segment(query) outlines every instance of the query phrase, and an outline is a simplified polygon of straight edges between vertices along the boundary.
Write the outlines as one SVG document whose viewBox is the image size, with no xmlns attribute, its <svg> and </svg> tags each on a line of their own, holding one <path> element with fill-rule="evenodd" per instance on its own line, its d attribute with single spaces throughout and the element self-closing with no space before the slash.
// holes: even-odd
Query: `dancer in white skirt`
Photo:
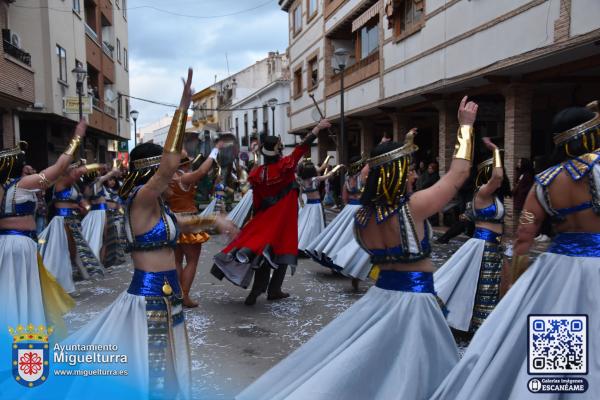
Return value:
<svg viewBox="0 0 600 400">
<path fill-rule="evenodd" d="M 90 205 L 90 210 L 82 221 L 82 233 L 97 259 L 101 261 L 101 263 L 105 261 L 105 250 L 104 242 L 106 237 L 108 220 L 107 215 L 108 206 L 106 201 L 107 193 L 104 184 L 110 179 L 120 177 L 120 170 L 115 167 L 109 172 L 99 177 L 101 170 L 88 173 L 82 177 L 85 185 L 84 192 L 84 196 L 88 201 Z"/>
<path fill-rule="evenodd" d="M 325 175 L 318 176 L 317 167 L 308 159 L 306 159 L 298 165 L 298 175 L 301 192 L 306 195 L 306 203 L 300 210 L 298 217 L 298 249 L 300 253 L 306 255 L 306 251 L 312 241 L 322 232 L 325 227 L 324 212 L 318 188 L 319 184 L 324 181 L 329 179 L 341 170 L 342 166 L 338 165 Z"/>
<path fill-rule="evenodd" d="M 473 125 L 477 109 L 474 103 L 467 103 L 465 97 L 459 110 L 460 129 L 454 159 L 447 174 L 432 187 L 409 196 L 407 192 L 410 159 L 417 146 L 413 144 L 413 134 L 408 135 L 404 146 L 391 142 L 380 144 L 372 152 L 368 162 L 369 174 L 361 200 L 363 207 L 356 214 L 356 237 L 382 271 L 375 287 L 305 344 L 260 378 L 239 395 L 237 399 L 357 399 L 414 400 L 427 399 L 459 359 L 456 345 L 434 292 L 433 277 L 434 268 L 429 257 L 431 249 L 426 219 L 443 208 L 468 176 L 471 163 L 473 146 Z"/>
<path fill-rule="evenodd" d="M 91 345 L 111 344 L 118 347 L 118 353 L 128 356 L 128 376 L 104 377 L 77 377 L 64 388 L 65 398 L 80 398 L 92 392 L 96 398 L 172 399 L 190 399 L 190 353 L 182 305 L 182 295 L 175 267 L 174 249 L 178 234 L 178 229 L 173 216 L 163 202 L 162 197 L 179 165 L 180 161 L 188 109 L 192 94 L 190 89 L 192 73 L 190 68 L 179 108 L 175 113 L 164 147 L 151 143 L 140 144 L 130 153 L 130 171 L 122 187 L 121 193 L 124 197 L 129 193 L 125 211 L 127 243 L 132 255 L 134 272 L 130 286 L 116 300 L 89 323 L 66 339 L 62 344 Z M 178 222 L 179 226 L 212 225 L 217 221 L 228 227 L 225 219 L 219 220 L 214 216 L 204 218 L 195 216 Z M 100 368 L 106 368 L 112 365 L 96 364 Z"/>
<path fill-rule="evenodd" d="M 451 328 L 461 331 L 474 333 L 496 306 L 500 298 L 500 285 L 503 262 L 501 247 L 504 213 L 503 199 L 511 194 L 510 185 L 503 169 L 501 151 L 488 138 L 484 138 L 484 143 L 493 153 L 493 157 L 479 164 L 475 181 L 477 187 L 471 203 L 467 205 L 465 216 L 475 223 L 476 228 L 473 237 L 460 247 L 452 256 L 434 275 L 435 285 L 438 295 L 444 302 L 448 310 L 447 320 Z"/>
<path fill-rule="evenodd" d="M 365 164 L 365 160 L 360 157 L 354 157 L 350 162 L 342 196 L 343 200 L 346 204 L 341 213 L 306 247 L 306 252 L 316 261 L 325 266 L 352 278 L 354 287 L 357 288 L 358 280 L 365 280 L 372 267 L 369 256 L 359 245 L 354 236 L 354 215 L 360 208 L 360 197 L 362 189 L 361 171 Z"/>
<path fill-rule="evenodd" d="M 55 278 L 45 269 L 37 252 L 35 214 L 37 203 L 36 192 L 48 189 L 49 185 L 60 177 L 68 167 L 85 133 L 86 125 L 82 120 L 77 126 L 74 137 L 63 154 L 58 159 L 55 164 L 36 174 L 21 177 L 25 156 L 20 146 L 0 151 L 0 221 L 0 324 L 5 327 L 0 337 L 4 338 L 6 334 L 6 327 L 10 326 L 16 329 L 18 325 L 27 326 L 32 323 L 36 328 L 47 323 L 59 329 L 62 324 L 62 314 L 74 305 L 71 299 L 56 282 Z"/>
<path fill-rule="evenodd" d="M 586 108 L 569 108 L 560 112 L 553 121 L 553 137 L 556 147 L 554 159 L 557 164 L 537 176 L 520 215 L 517 236 L 513 249 L 513 280 L 520 276 L 475 335 L 463 358 L 447 377 L 431 399 L 503 399 L 555 398 L 568 399 L 596 399 L 600 398 L 600 330 L 600 192 L 600 113 L 597 101 Z M 587 376 L 582 373 L 590 385 L 585 393 L 568 394 L 534 395 L 528 389 L 528 381 L 535 377 L 538 368 L 554 370 L 553 377 L 566 377 L 563 372 L 576 373 L 583 359 L 576 357 L 576 342 L 567 342 L 550 333 L 548 347 L 540 349 L 541 364 L 528 363 L 529 324 L 531 315 L 552 315 L 587 315 Z M 552 219 L 556 234 L 547 250 L 528 268 L 529 258 L 527 254 L 546 217 Z M 559 333 L 564 328 L 561 322 L 556 329 Z M 558 361 L 557 365 L 550 362 L 551 358 Z M 542 334 L 549 334 L 543 327 Z"/>
<path fill-rule="evenodd" d="M 74 276 L 84 279 L 88 279 L 92 276 L 100 276 L 104 274 L 104 269 L 83 236 L 79 214 L 80 205 L 82 201 L 82 197 L 75 183 L 84 174 L 101 167 L 97 164 L 84 165 L 72 164 L 65 175 L 60 177 L 53 187 L 53 205 L 54 215 L 49 224 L 39 236 L 39 250 L 45 266 L 56 278 L 59 283 L 67 293 L 75 293 Z"/>
</svg>

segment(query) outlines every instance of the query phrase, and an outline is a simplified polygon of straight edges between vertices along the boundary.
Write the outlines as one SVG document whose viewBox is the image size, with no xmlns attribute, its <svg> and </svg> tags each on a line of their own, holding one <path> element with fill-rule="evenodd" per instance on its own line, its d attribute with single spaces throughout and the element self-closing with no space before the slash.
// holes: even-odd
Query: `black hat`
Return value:
<svg viewBox="0 0 600 400">
<path fill-rule="evenodd" d="M 275 136 L 267 136 L 263 138 L 262 143 L 261 152 L 263 155 L 272 157 L 280 154 L 283 146 L 282 146 L 280 138 Z"/>
</svg>

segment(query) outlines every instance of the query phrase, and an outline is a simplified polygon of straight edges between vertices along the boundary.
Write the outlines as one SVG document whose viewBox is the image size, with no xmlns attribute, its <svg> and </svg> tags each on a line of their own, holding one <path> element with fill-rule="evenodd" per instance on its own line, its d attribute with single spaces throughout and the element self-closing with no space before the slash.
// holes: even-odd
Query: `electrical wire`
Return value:
<svg viewBox="0 0 600 400">
<path fill-rule="evenodd" d="M 264 108 L 263 106 L 251 107 L 246 108 L 242 107 L 230 108 L 215 108 L 193 107 L 193 106 L 189 108 L 193 110 L 212 111 L 223 111 L 221 112 L 230 111 L 243 111 L 260 110 Z M 140 101 L 171 108 L 178 108 L 178 105 L 152 100 L 121 93 L 120 96 Z M 283 102 L 282 103 L 278 103 L 275 105 L 288 105 L 290 102 Z"/>
</svg>

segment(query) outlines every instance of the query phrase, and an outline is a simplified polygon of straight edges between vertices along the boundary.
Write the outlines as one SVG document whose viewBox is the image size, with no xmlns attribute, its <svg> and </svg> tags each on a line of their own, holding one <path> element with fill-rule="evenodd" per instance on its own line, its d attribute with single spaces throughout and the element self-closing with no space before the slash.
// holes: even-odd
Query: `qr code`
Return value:
<svg viewBox="0 0 600 400">
<path fill-rule="evenodd" d="M 529 340 L 528 345 L 528 374 L 587 374 L 587 316 L 583 315 L 529 315 L 528 323 Z"/>
</svg>

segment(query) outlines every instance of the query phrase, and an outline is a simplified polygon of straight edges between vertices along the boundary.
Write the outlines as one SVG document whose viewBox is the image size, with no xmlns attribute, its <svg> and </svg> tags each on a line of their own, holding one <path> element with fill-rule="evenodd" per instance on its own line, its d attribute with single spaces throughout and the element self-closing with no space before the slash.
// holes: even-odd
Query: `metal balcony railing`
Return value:
<svg viewBox="0 0 600 400">
<path fill-rule="evenodd" d="M 104 53 L 112 59 L 113 58 L 113 50 L 105 43 L 107 42 L 103 42 L 102 47 Z"/>
<path fill-rule="evenodd" d="M 106 104 L 104 104 L 104 113 L 113 117 L 116 118 L 116 109 L 113 107 Z"/>
<path fill-rule="evenodd" d="M 15 46 L 11 43 L 9 41 L 3 40 L 3 48 L 5 53 L 17 59 L 26 65 L 31 66 L 31 55 Z"/>
<path fill-rule="evenodd" d="M 98 36 L 96 32 L 86 23 L 85 24 L 85 32 L 93 39 L 97 42 L 98 40 Z"/>
<path fill-rule="evenodd" d="M 92 103 L 94 108 L 101 109 L 101 100 L 99 98 L 92 96 Z"/>
</svg>

